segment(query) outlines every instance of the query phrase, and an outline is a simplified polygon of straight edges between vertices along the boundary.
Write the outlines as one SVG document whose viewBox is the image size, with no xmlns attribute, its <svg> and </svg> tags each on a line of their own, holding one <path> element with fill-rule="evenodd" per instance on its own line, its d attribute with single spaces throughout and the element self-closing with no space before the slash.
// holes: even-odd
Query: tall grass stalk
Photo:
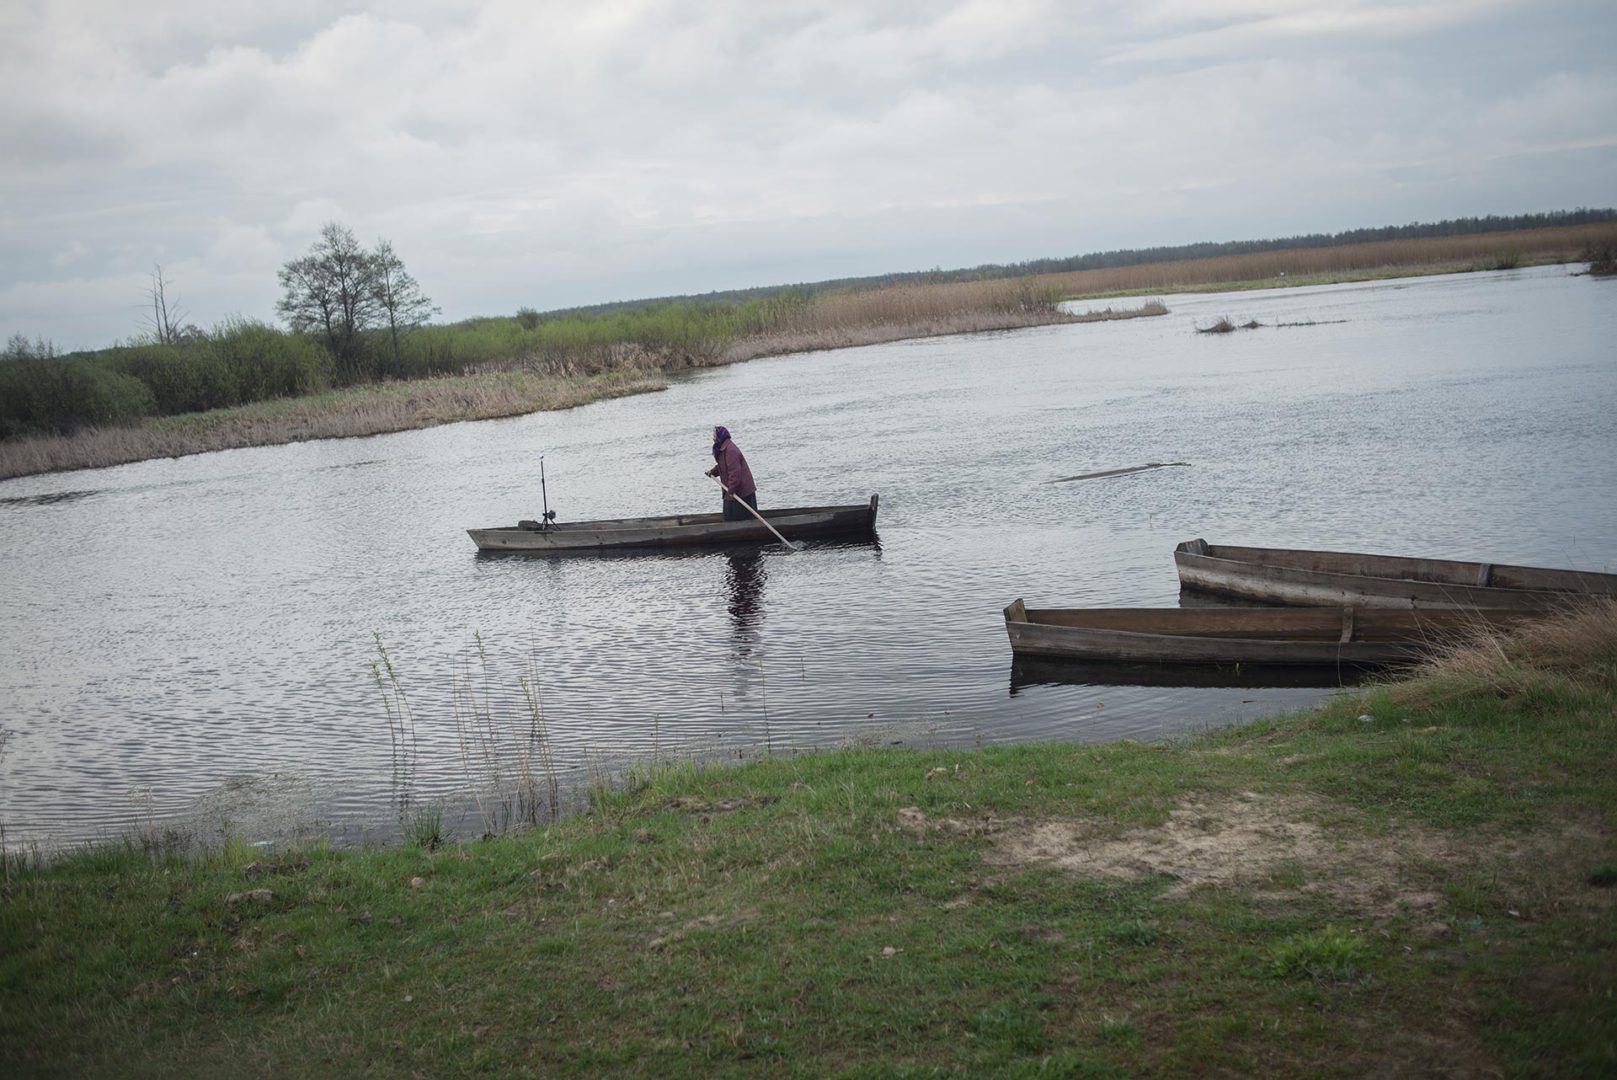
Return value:
<svg viewBox="0 0 1617 1080">
<path fill-rule="evenodd" d="M 766 753 L 773 754 L 772 739 L 767 703 L 767 681 L 765 667 L 763 659 L 760 655 L 757 659 L 760 675 L 760 696 L 763 715 L 766 739 Z"/>
<path fill-rule="evenodd" d="M 521 711 L 495 707 L 490 685 L 490 664 L 480 633 L 475 636 L 477 667 L 475 679 L 468 660 L 454 678 L 453 711 L 465 777 L 478 809 L 486 834 L 493 835 L 557 818 L 561 809 L 560 782 L 551 738 L 546 720 L 536 658 L 529 656 L 528 666 L 518 680 L 523 706 Z"/>
<path fill-rule="evenodd" d="M 411 802 L 418 740 L 414 717 L 408 699 L 391 658 L 378 632 L 373 630 L 373 638 L 380 660 L 371 662 L 372 675 L 382 700 L 390 739 L 394 795 L 401 818 L 408 810 Z"/>
</svg>

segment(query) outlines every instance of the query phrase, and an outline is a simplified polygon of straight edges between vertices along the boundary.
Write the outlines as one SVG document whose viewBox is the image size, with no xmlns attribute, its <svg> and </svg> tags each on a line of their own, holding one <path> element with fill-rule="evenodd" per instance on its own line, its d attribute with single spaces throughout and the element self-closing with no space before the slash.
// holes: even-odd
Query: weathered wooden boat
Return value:
<svg viewBox="0 0 1617 1080">
<path fill-rule="evenodd" d="M 481 551 L 567 554 L 675 548 L 710 545 L 777 543 L 775 536 L 757 520 L 725 521 L 718 512 L 669 516 L 577 522 L 525 522 L 509 527 L 466 530 Z M 858 540 L 873 537 L 879 497 L 872 494 L 867 504 L 762 510 L 761 515 L 788 540 L 825 539 Z"/>
<path fill-rule="evenodd" d="M 1592 597 L 1617 597 L 1617 575 L 1591 572 L 1473 562 L 1323 551 L 1214 545 L 1199 539 L 1178 544 L 1174 554 L 1181 584 L 1188 588 L 1249 600 L 1296 605 L 1349 605 L 1390 608 L 1547 610 Z"/>
<path fill-rule="evenodd" d="M 1256 607 L 1152 609 L 1112 608 L 1027 609 L 1020 598 L 1003 611 L 1013 653 L 1088 661 L 1186 664 L 1331 665 L 1379 666 L 1412 662 L 1436 647 L 1488 630 L 1508 630 L 1544 614 L 1540 612 L 1497 610 L 1462 611 L 1340 607 Z"/>
</svg>

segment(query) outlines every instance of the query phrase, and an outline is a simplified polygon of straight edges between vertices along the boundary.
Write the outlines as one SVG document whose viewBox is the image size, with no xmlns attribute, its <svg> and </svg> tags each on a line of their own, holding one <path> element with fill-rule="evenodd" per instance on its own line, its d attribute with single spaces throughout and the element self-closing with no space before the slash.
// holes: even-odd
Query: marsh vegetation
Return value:
<svg viewBox="0 0 1617 1080">
<path fill-rule="evenodd" d="M 1327 246 L 1276 247 L 1233 254 L 1041 273 L 1038 266 L 986 268 L 982 275 L 908 276 L 898 283 L 800 287 L 542 313 L 527 307 L 512 315 L 427 326 L 431 305 L 387 243 L 367 252 L 340 228 L 284 270 L 282 310 L 294 333 L 248 319 L 230 319 L 207 330 L 179 323 L 160 272 L 154 276 L 153 313 L 146 333 L 122 347 L 62 356 L 49 341 L 15 335 L 0 356 L 0 478 L 240 446 L 382 432 L 577 404 L 630 383 L 652 389 L 661 373 L 780 354 L 930 336 L 1164 314 L 1161 304 L 1072 315 L 1058 305 L 1067 298 L 1294 285 L 1567 261 L 1617 245 L 1617 224 L 1598 217 L 1590 222 L 1500 233 L 1470 233 Z M 352 285 L 314 272 L 335 259 L 334 251 L 364 270 Z M 451 391 L 430 388 L 402 395 L 385 389 L 387 383 L 466 379 Z M 308 398 L 307 408 L 228 414 L 237 407 Z M 353 297 L 352 310 L 321 299 Z M 372 386 L 379 401 L 364 402 Z"/>
</svg>

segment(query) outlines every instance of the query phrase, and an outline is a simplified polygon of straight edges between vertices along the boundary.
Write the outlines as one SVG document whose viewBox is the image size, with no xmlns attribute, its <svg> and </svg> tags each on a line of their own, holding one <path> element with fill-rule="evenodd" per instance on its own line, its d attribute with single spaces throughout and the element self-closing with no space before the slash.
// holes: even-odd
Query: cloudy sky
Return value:
<svg viewBox="0 0 1617 1080">
<path fill-rule="evenodd" d="M 1450 217 L 1617 205 L 1617 4 L 1547 0 L 959 0 L 540 0 L 221 3 L 216 0 L 0 0 L 0 335 L 44 336 L 64 348 L 101 346 L 140 333 L 152 265 L 159 262 L 190 319 L 204 326 L 231 314 L 273 320 L 278 266 L 306 250 L 325 221 L 347 223 L 365 241 L 388 238 L 448 319 L 648 296 L 1206 240 L 1244 239 Z"/>
</svg>

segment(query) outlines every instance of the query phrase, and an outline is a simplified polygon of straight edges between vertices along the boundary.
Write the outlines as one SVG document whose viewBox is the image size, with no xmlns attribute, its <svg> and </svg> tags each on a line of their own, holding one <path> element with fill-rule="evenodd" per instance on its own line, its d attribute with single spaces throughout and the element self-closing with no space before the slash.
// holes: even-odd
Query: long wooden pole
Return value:
<svg viewBox="0 0 1617 1080">
<path fill-rule="evenodd" d="M 801 545 L 788 540 L 765 519 L 752 506 L 741 499 L 732 495 L 734 499 L 773 534 L 791 551 L 801 550 Z M 711 477 L 727 494 L 731 494 L 720 478 L 715 476 Z"/>
</svg>

